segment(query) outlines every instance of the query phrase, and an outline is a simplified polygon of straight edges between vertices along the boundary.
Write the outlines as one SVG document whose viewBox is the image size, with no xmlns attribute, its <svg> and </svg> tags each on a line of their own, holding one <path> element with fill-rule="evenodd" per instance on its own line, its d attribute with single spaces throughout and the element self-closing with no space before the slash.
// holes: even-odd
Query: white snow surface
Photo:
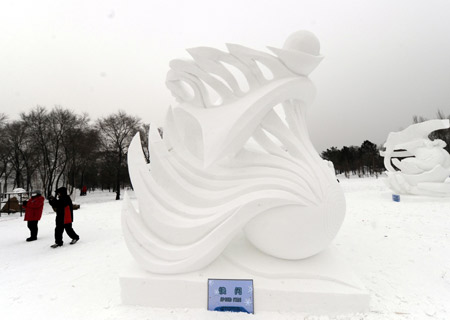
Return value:
<svg viewBox="0 0 450 320">
<path fill-rule="evenodd" d="M 81 206 L 80 210 L 75 211 L 74 228 L 81 239 L 76 245 L 69 245 L 70 240 L 65 233 L 63 247 L 52 249 L 55 216 L 47 202 L 39 227 L 38 241 L 26 243 L 29 232 L 23 219 L 18 213 L 9 215 L 2 213 L 0 220 L 0 319 L 124 319 L 193 319 L 198 320 L 221 319 L 251 319 L 258 320 L 281 319 L 289 320 L 300 319 L 318 320 L 339 319 L 366 319 L 370 320 L 393 319 L 450 319 L 450 199 L 413 196 L 402 196 L 400 202 L 392 201 L 390 190 L 385 186 L 382 178 L 340 178 L 347 202 L 347 213 L 344 224 L 332 245 L 336 246 L 365 285 L 371 296 L 371 305 L 369 313 L 328 316 L 281 312 L 260 312 L 256 309 L 254 314 L 210 312 L 204 309 L 164 309 L 122 305 L 120 297 L 119 275 L 133 259 L 126 247 L 121 230 L 121 211 L 122 201 L 115 201 L 115 193 L 97 191 L 76 199 Z"/>
</svg>

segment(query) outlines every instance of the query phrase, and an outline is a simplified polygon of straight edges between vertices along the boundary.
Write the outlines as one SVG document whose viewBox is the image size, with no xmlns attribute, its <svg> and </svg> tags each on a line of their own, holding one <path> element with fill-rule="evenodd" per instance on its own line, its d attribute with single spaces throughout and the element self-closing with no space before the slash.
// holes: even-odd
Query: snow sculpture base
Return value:
<svg viewBox="0 0 450 320">
<path fill-rule="evenodd" d="M 254 279 L 254 285 L 255 313 L 262 311 L 303 312 L 319 314 L 332 314 L 362 312 L 369 311 L 369 295 L 360 282 L 350 271 L 349 266 L 340 258 L 336 249 L 332 247 L 319 254 L 307 259 L 294 261 L 273 258 L 254 249 L 244 237 L 240 236 L 235 239 L 218 259 L 204 269 L 186 274 L 170 275 L 153 274 L 145 271 L 136 264 L 131 265 L 120 279 L 122 300 L 123 304 L 167 308 L 207 308 L 207 278 L 236 279 Z"/>
</svg>

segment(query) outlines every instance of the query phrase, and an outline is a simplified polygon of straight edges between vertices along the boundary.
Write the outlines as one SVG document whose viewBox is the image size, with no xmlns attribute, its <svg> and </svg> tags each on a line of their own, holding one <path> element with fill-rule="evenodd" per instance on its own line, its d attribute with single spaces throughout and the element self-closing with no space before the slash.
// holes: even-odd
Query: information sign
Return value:
<svg viewBox="0 0 450 320">
<path fill-rule="evenodd" d="M 241 312 L 254 313 L 253 283 L 253 280 L 210 279 L 208 279 L 208 310 L 215 311 Z"/>
</svg>

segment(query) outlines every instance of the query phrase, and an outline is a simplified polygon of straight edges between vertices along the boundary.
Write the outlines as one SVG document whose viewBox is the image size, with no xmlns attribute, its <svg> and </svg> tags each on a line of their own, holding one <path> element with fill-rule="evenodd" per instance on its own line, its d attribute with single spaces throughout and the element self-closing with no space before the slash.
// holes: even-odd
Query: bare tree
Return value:
<svg viewBox="0 0 450 320">
<path fill-rule="evenodd" d="M 145 158 L 147 162 L 150 162 L 150 157 L 149 142 L 149 138 L 150 124 L 142 124 L 140 128 L 139 129 L 141 140 L 142 147 Z"/>
<path fill-rule="evenodd" d="M 52 194 L 52 185 L 50 175 L 50 170 L 54 167 L 53 162 L 56 161 L 52 151 L 54 150 L 51 132 L 49 124 L 48 112 L 45 107 L 37 106 L 28 113 L 22 113 L 21 118 L 29 129 L 34 143 L 37 147 L 39 151 L 39 156 L 40 160 L 38 170 L 43 187 L 45 198 Z"/>
<path fill-rule="evenodd" d="M 7 115 L 3 114 L 5 113 L 0 113 L 0 127 L 3 127 L 5 125 L 8 118 Z"/>
<path fill-rule="evenodd" d="M 30 131 L 34 144 L 38 147 L 39 153 L 39 166 L 38 170 L 43 184 L 45 196 L 51 195 L 54 187 L 58 187 L 61 180 L 67 184 L 64 174 L 68 165 L 67 150 L 68 138 L 73 130 L 79 127 L 83 120 L 73 112 L 58 106 L 54 107 L 49 113 L 45 107 L 38 106 L 31 110 L 28 114 L 22 113 L 21 117 Z"/>
<path fill-rule="evenodd" d="M 9 152 L 6 139 L 0 139 L 0 178 L 4 177 L 4 181 L 3 188 L 5 192 L 7 189 L 7 183 L 12 167 L 10 164 L 10 152 Z M 4 113 L 0 113 L 0 137 L 4 137 L 6 133 L 6 123 L 7 117 Z"/>
<path fill-rule="evenodd" d="M 18 187 L 22 188 L 26 187 L 24 181 L 23 175 L 26 171 L 25 161 L 28 159 L 27 155 L 28 153 L 26 141 L 26 127 L 22 121 L 15 121 L 7 124 L 4 131 L 3 138 L 6 142 L 6 146 L 9 151 L 10 155 L 10 161 L 15 174 L 14 181 L 14 187 Z"/>
<path fill-rule="evenodd" d="M 122 179 L 122 175 L 123 167 L 126 167 L 126 154 L 132 138 L 139 129 L 141 122 L 140 118 L 127 115 L 124 111 L 119 111 L 118 113 L 99 119 L 96 126 L 100 133 L 101 137 L 102 149 L 107 154 L 111 154 L 115 156 L 114 166 L 116 177 L 115 182 L 116 200 L 120 200 L 120 191 Z"/>
<path fill-rule="evenodd" d="M 98 157 L 98 153 L 100 142 L 98 130 L 90 127 L 87 116 L 80 118 L 79 126 L 74 128 L 70 133 L 64 143 L 67 161 L 67 169 L 66 176 L 69 183 L 69 193 L 72 194 L 75 187 L 79 186 L 80 188 L 84 185 L 85 173 L 90 164 L 95 162 Z"/>
</svg>

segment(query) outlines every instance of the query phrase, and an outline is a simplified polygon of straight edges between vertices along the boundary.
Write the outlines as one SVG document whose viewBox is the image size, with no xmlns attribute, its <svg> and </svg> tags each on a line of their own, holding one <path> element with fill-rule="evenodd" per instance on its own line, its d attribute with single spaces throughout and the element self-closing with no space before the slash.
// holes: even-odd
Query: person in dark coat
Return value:
<svg viewBox="0 0 450 320">
<path fill-rule="evenodd" d="M 67 234 L 72 240 L 69 244 L 75 244 L 80 238 L 72 228 L 73 216 L 73 207 L 72 202 L 69 196 L 65 187 L 62 187 L 56 190 L 57 199 L 53 196 L 49 197 L 49 203 L 56 211 L 55 244 L 50 247 L 55 248 L 63 245 L 63 235 L 64 229 Z"/>
<path fill-rule="evenodd" d="M 38 223 L 42 216 L 43 209 L 44 205 L 44 198 L 41 194 L 41 190 L 33 190 L 31 195 L 33 196 L 27 201 L 23 201 L 23 206 L 25 209 L 25 213 L 24 220 L 27 221 L 27 225 L 30 231 L 30 237 L 25 240 L 28 242 L 37 240 L 38 228 Z"/>
</svg>

